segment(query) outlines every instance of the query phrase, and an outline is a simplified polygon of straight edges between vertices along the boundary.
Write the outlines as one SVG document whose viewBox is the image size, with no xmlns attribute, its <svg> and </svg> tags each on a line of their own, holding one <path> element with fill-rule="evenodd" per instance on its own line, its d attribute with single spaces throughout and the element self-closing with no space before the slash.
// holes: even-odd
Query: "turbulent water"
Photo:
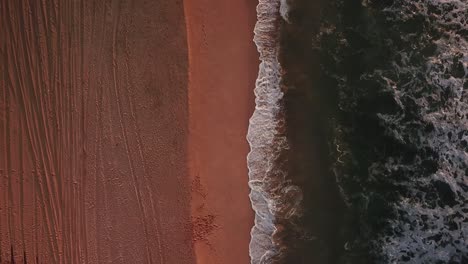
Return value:
<svg viewBox="0 0 468 264">
<path fill-rule="evenodd" d="M 255 92 L 256 96 L 256 108 L 251 119 L 247 138 L 251 147 L 251 151 L 248 156 L 248 163 L 251 192 L 250 196 L 255 213 L 255 225 L 251 231 L 252 238 L 250 246 L 250 254 L 252 263 L 276 263 L 281 260 L 285 246 L 282 242 L 281 236 L 294 221 L 300 213 L 297 209 L 301 199 L 301 192 L 299 188 L 288 182 L 287 176 L 285 155 L 289 147 L 285 133 L 285 124 L 283 94 L 281 87 L 281 66 L 278 61 L 279 42 L 279 18 L 278 14 L 280 6 L 279 1 L 261 0 L 257 8 L 258 16 L 258 22 L 255 29 L 255 42 L 258 48 L 261 61 L 259 74 L 256 84 Z"/>
<path fill-rule="evenodd" d="M 468 1 L 450 0 L 322 1 L 320 6 L 305 0 L 285 1 L 265 0 L 259 3 L 255 41 L 262 61 L 256 88 L 256 110 L 251 120 L 248 138 L 252 149 L 248 159 L 252 204 L 257 216 L 250 246 L 252 263 L 307 263 L 314 258 L 306 255 L 328 252 L 318 263 L 468 263 L 468 82 Z M 312 150 L 328 158 L 320 164 L 329 170 L 333 186 L 315 180 L 301 181 L 294 173 L 309 165 L 301 165 Z M 307 130 L 310 125 L 322 128 L 319 139 L 327 143 L 328 148 L 305 148 L 298 144 L 297 130 Z M 333 209 L 342 213 L 323 214 L 320 206 L 312 206 L 307 197 L 337 199 L 344 204 Z M 343 221 L 333 222 L 335 233 L 323 232 L 324 222 L 341 215 Z M 328 177 L 326 173 L 311 171 L 306 177 Z M 298 118 L 298 108 L 311 113 Z M 339 196 L 328 195 L 334 187 L 339 190 Z M 322 192 L 314 184 L 327 188 Z M 300 119 L 304 127 L 298 126 Z"/>
</svg>

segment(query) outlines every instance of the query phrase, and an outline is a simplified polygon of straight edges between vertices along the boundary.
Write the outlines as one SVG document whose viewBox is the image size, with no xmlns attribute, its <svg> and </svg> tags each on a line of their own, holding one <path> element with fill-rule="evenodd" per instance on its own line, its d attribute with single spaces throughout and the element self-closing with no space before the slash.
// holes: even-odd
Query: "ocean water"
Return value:
<svg viewBox="0 0 468 264">
<path fill-rule="evenodd" d="M 248 157 L 252 205 L 256 212 L 250 251 L 253 263 L 468 263 L 468 83 L 468 2 L 461 0 L 407 0 L 357 1 L 263 0 L 258 7 L 259 20 L 255 32 L 255 39 L 262 62 L 256 87 L 257 107 L 251 121 L 248 137 L 252 150 Z"/>
</svg>

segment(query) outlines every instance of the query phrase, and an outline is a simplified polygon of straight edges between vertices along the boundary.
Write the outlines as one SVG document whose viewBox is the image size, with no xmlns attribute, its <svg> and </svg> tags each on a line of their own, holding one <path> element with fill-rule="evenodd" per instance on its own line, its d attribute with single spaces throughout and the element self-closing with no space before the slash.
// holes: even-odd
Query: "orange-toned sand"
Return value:
<svg viewBox="0 0 468 264">
<path fill-rule="evenodd" d="M 150 263 L 167 264 L 194 264 L 195 260 L 191 238 L 190 187 L 187 162 L 188 126 L 188 58 L 183 0 L 131 1 L 69 0 L 0 1 L 0 263 L 95 264 L 107 263 L 132 264 Z"/>
<path fill-rule="evenodd" d="M 255 19 L 255 0 L 156 0 L 109 1 L 91 0 L 13 0 L 0 2 L 0 263 L 79 263 L 240 264 L 249 263 L 248 246 L 253 218 L 248 196 L 246 157 L 249 148 L 245 139 L 249 118 L 253 109 L 253 91 L 258 62 L 252 38 Z"/>
<path fill-rule="evenodd" d="M 246 137 L 248 122 L 254 108 L 254 98 L 253 89 L 258 70 L 258 56 L 253 41 L 253 31 L 256 20 L 256 0 L 189 0 L 184 2 L 188 36 L 189 56 L 189 149 L 190 174 L 192 179 L 192 217 L 194 225 L 195 252 L 198 264 L 249 264 L 248 246 L 250 239 L 250 230 L 253 225 L 253 214 L 248 196 L 246 157 L 249 149 Z"/>
</svg>

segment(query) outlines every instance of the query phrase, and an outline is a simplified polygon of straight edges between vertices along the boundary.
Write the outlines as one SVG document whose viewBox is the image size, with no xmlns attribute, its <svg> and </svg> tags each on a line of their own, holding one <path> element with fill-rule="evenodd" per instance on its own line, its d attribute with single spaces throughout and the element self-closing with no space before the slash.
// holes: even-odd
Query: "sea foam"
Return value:
<svg viewBox="0 0 468 264">
<path fill-rule="evenodd" d="M 260 0 L 257 9 L 258 21 L 256 25 L 254 41 L 257 46 L 261 61 L 255 89 L 256 101 L 255 110 L 251 118 L 247 137 L 251 150 L 247 158 L 249 171 L 249 185 L 251 189 L 250 197 L 255 214 L 255 224 L 251 232 L 250 254 L 252 263 L 282 263 L 285 257 L 286 247 L 282 242 L 282 238 L 289 226 L 300 214 L 300 205 L 302 198 L 302 194 L 299 188 L 288 181 L 287 172 L 287 161 L 286 154 L 289 148 L 285 131 L 285 118 L 283 110 L 283 98 L 284 94 L 281 88 L 282 70 L 278 57 L 279 49 L 279 28 L 282 18 L 281 14 L 286 14 L 285 8 L 280 0 Z"/>
</svg>

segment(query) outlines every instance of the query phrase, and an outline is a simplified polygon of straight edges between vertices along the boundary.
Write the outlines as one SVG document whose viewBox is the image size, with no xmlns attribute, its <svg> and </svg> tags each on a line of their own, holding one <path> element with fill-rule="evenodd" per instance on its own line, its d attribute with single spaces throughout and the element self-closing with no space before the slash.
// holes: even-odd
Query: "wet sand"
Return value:
<svg viewBox="0 0 468 264">
<path fill-rule="evenodd" d="M 181 0 L 169 1 L 70 1 L 25 0 L 0 2 L 0 111 L 0 263 L 195 263 L 191 234 L 190 185 L 187 162 L 188 126 L 188 56 L 183 4 Z"/>
<path fill-rule="evenodd" d="M 194 235 L 197 263 L 210 264 L 230 264 L 249 263 L 248 246 L 250 239 L 250 230 L 253 224 L 253 213 L 248 196 L 246 157 L 249 149 L 246 139 L 248 121 L 253 112 L 254 102 L 253 90 L 258 70 L 258 56 L 253 41 L 253 30 L 256 19 L 255 8 L 258 2 L 253 0 L 230 1 L 194 0 L 185 2 L 185 11 L 188 27 L 189 59 L 190 63 L 189 90 L 190 133 L 189 144 L 190 173 L 192 180 L 192 216 L 195 224 Z"/>
</svg>

